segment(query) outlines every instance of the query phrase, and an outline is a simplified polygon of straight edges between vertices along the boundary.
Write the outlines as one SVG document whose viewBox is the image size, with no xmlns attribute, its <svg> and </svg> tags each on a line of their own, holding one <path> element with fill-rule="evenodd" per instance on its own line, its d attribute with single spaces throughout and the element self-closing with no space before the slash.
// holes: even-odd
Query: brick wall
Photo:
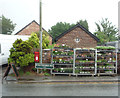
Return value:
<svg viewBox="0 0 120 98">
<path fill-rule="evenodd" d="M 74 29 L 73 30 L 66 34 L 62 37 L 59 39 L 58 40 L 56 43 L 61 45 L 63 43 L 71 47 L 72 48 L 93 48 L 97 46 L 97 41 L 92 37 L 80 28 L 78 27 Z M 77 38 L 81 39 L 80 40 L 80 42 L 76 43 L 75 40 Z"/>
<path fill-rule="evenodd" d="M 49 63 L 50 65 L 52 57 L 52 55 L 51 57 L 52 51 L 51 49 L 43 49 L 42 52 L 42 63 L 46 63 L 44 64 Z M 34 49 L 34 52 L 39 52 L 39 49 L 35 48 L 37 49 Z"/>
<path fill-rule="evenodd" d="M 51 61 L 52 55 L 51 57 L 52 51 L 50 49 L 46 50 L 45 48 L 43 51 L 42 60 L 42 62 L 46 64 L 47 63 L 49 63 L 50 65 Z"/>
<path fill-rule="evenodd" d="M 38 32 L 39 30 L 39 24 L 38 24 L 34 21 L 32 22 L 25 27 L 16 34 L 19 35 L 31 35 L 32 32 Z M 50 45 L 52 45 L 52 38 L 49 34 Z"/>
<path fill-rule="evenodd" d="M 17 35 L 31 35 L 32 32 L 38 32 L 39 30 L 39 25 L 38 25 L 34 22 L 32 22 L 32 23 L 20 31 Z"/>
</svg>

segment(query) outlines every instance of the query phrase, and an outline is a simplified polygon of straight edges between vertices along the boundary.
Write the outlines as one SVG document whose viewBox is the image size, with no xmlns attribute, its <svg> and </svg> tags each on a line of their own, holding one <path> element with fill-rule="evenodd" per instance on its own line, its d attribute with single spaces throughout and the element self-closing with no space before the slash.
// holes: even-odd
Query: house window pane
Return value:
<svg viewBox="0 0 120 98">
<path fill-rule="evenodd" d="M 81 39 L 77 38 L 75 40 L 77 43 L 81 41 L 79 40 Z"/>
</svg>

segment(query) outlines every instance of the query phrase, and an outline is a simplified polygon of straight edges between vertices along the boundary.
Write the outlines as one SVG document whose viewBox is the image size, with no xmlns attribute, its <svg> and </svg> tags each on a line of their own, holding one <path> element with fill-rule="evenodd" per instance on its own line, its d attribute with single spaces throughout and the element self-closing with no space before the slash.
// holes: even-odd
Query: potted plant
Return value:
<svg viewBox="0 0 120 98">
<path fill-rule="evenodd" d="M 58 72 L 56 67 L 55 69 L 54 67 L 54 72 Z"/>
<path fill-rule="evenodd" d="M 59 63 L 64 63 L 64 60 L 60 59 L 59 58 Z"/>
<path fill-rule="evenodd" d="M 57 55 L 58 51 L 56 50 L 54 50 L 53 53 L 55 55 Z"/>
<path fill-rule="evenodd" d="M 80 72 L 77 68 L 75 71 L 75 73 L 79 73 Z"/>
<path fill-rule="evenodd" d="M 58 72 L 61 72 L 61 68 L 58 68 Z"/>
<path fill-rule="evenodd" d="M 66 52 L 63 52 L 60 54 L 65 55 L 66 55 Z"/>
<path fill-rule="evenodd" d="M 70 64 L 73 63 L 73 60 L 70 60 L 69 62 Z"/>
<path fill-rule="evenodd" d="M 69 51 L 68 54 L 69 56 L 70 54 L 70 56 L 74 54 L 74 52 L 73 51 Z"/>
<path fill-rule="evenodd" d="M 55 59 L 53 59 L 53 63 L 57 63 L 57 60 Z"/>
<path fill-rule="evenodd" d="M 71 73 L 73 72 L 73 69 L 68 69 L 68 72 Z"/>
</svg>

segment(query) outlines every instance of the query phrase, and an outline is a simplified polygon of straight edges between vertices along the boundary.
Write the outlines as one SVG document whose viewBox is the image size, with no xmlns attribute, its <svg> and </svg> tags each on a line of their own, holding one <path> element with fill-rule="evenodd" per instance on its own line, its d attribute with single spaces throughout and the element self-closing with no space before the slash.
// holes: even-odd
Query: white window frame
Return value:
<svg viewBox="0 0 120 98">
<path fill-rule="evenodd" d="M 78 39 L 77 37 L 75 40 L 76 43 L 79 43 L 80 41 L 79 37 Z"/>
</svg>

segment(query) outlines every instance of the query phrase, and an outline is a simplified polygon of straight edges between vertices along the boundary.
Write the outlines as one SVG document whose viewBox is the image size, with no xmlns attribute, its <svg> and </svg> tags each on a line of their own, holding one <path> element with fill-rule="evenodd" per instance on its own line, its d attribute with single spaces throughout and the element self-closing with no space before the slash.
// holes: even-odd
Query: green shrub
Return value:
<svg viewBox="0 0 120 98">
<path fill-rule="evenodd" d="M 24 73 L 22 69 L 19 69 L 18 72 L 19 75 L 22 76 L 24 75 Z"/>
<path fill-rule="evenodd" d="M 37 72 L 37 69 L 36 68 L 32 68 L 32 71 Z"/>
<path fill-rule="evenodd" d="M 53 46 L 49 46 L 49 42 L 50 42 L 49 38 L 49 34 L 44 30 L 43 29 L 42 36 L 42 48 L 44 49 L 48 49 L 48 47 L 52 47 Z M 38 38 L 39 38 L 39 34 L 40 36 L 39 32 L 36 32 Z M 38 43 L 39 43 L 39 42 L 38 41 Z"/>
<path fill-rule="evenodd" d="M 45 76 L 50 76 L 50 73 L 46 73 L 48 72 L 44 73 Z"/>
<path fill-rule="evenodd" d="M 27 72 L 24 74 L 29 75 L 30 75 L 30 72 Z"/>
<path fill-rule="evenodd" d="M 14 63 L 18 66 L 22 66 L 20 67 L 24 66 L 28 66 L 30 64 L 28 63 L 33 63 L 34 61 L 34 55 L 31 50 L 32 50 L 32 48 L 28 42 L 29 41 L 22 41 L 21 39 L 17 39 L 13 44 L 13 46 L 10 50 L 10 55 L 8 59 L 8 63 Z"/>
</svg>

